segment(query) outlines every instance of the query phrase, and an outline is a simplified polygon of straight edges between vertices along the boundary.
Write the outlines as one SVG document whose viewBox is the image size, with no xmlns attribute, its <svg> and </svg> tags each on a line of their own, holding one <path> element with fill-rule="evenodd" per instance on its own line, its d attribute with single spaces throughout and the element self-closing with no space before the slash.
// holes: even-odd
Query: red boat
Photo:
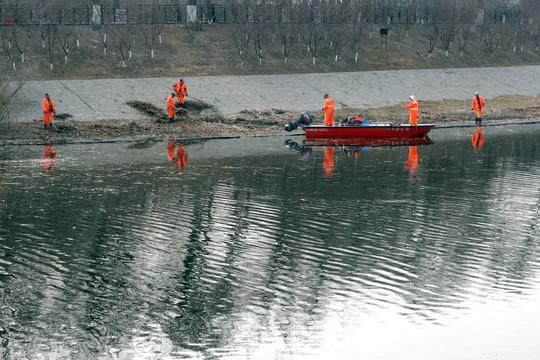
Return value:
<svg viewBox="0 0 540 360">
<path fill-rule="evenodd" d="M 368 138 L 372 137 L 379 138 L 424 137 L 436 124 L 401 125 L 395 125 L 387 123 L 371 123 L 359 125 L 354 124 L 335 126 L 328 126 L 316 125 L 304 127 L 306 139 L 322 139 L 345 138 Z"/>
</svg>

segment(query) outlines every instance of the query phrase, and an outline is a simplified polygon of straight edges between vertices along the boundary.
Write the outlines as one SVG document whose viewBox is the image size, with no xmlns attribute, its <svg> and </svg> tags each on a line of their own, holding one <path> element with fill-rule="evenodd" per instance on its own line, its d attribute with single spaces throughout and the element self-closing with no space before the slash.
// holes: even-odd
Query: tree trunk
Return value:
<svg viewBox="0 0 540 360">
<path fill-rule="evenodd" d="M 12 67 L 15 72 L 16 69 L 16 65 L 15 61 L 12 61 Z"/>
<path fill-rule="evenodd" d="M 359 61 L 358 60 L 359 55 L 358 51 L 356 52 L 355 53 L 355 62 Z"/>
<path fill-rule="evenodd" d="M 152 60 L 154 57 L 154 51 L 155 50 L 151 49 L 151 56 Z"/>
<path fill-rule="evenodd" d="M 21 59 L 22 63 L 25 63 L 25 56 L 24 52 L 22 53 L 21 54 Z"/>
<path fill-rule="evenodd" d="M 285 56 L 284 61 L 285 64 L 287 64 L 287 60 L 288 58 L 289 57 Z"/>
<path fill-rule="evenodd" d="M 449 51 L 447 49 L 445 52 L 446 57 L 450 56 L 449 55 Z"/>
<path fill-rule="evenodd" d="M 51 71 L 53 71 L 53 63 L 51 63 L 49 64 L 50 70 Z"/>
<path fill-rule="evenodd" d="M 338 60 L 338 55 L 335 55 L 335 61 L 337 64 Z"/>
<path fill-rule="evenodd" d="M 64 58 L 64 63 L 67 64 L 68 62 L 68 57 L 66 54 Z"/>
<path fill-rule="evenodd" d="M 159 42 L 161 45 L 162 41 L 162 37 L 161 34 L 158 35 Z"/>
<path fill-rule="evenodd" d="M 312 57 L 312 62 L 314 66 L 316 63 L 316 58 L 314 57 Z"/>
</svg>

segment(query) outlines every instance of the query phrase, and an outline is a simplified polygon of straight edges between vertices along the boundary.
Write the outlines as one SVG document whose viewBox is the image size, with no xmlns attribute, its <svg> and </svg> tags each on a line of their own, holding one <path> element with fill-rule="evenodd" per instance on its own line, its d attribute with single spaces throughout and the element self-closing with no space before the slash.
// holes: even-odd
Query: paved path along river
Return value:
<svg viewBox="0 0 540 360">
<path fill-rule="evenodd" d="M 329 73 L 281 75 L 223 76 L 184 77 L 191 97 L 212 104 L 222 113 L 234 113 L 246 109 L 318 110 L 322 107 L 324 93 L 328 93 L 336 102 L 336 108 L 362 108 L 379 107 L 407 102 L 408 95 L 415 94 L 419 100 L 455 99 L 460 100 L 471 99 L 476 90 L 485 98 L 489 99 L 501 95 L 521 94 L 526 95 L 540 95 L 540 66 L 512 67 L 376 71 L 370 72 Z M 19 121 L 30 121 L 41 118 L 41 102 L 46 92 L 50 92 L 58 113 L 69 113 L 77 120 L 83 121 L 121 119 L 138 119 L 144 116 L 127 105 L 127 100 L 138 100 L 152 103 L 157 106 L 165 107 L 165 99 L 171 91 L 171 86 L 178 78 L 147 78 L 125 79 L 33 81 L 27 83 L 17 95 L 14 120 Z"/>
</svg>

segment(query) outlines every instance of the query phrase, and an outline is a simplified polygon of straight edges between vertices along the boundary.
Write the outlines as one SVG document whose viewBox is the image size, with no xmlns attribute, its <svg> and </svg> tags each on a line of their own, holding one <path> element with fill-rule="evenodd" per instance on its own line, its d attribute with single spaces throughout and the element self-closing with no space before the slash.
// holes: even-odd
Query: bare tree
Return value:
<svg viewBox="0 0 540 360">
<path fill-rule="evenodd" d="M 428 53 L 428 58 L 431 58 L 432 53 L 439 36 L 439 24 L 435 23 L 427 23 L 418 27 L 419 33 L 420 38 L 424 45 Z"/>
<path fill-rule="evenodd" d="M 242 67 L 247 57 L 247 50 L 250 44 L 251 40 L 250 36 L 249 25 L 244 22 L 240 22 L 242 23 L 233 24 L 230 29 L 230 34 L 233 40 L 238 54 L 240 58 L 240 64 Z"/>
<path fill-rule="evenodd" d="M 141 25 L 141 31 L 145 41 L 145 43 L 150 51 L 151 57 L 153 60 L 154 56 L 154 51 L 156 42 L 158 39 L 159 34 L 158 27 L 157 27 L 152 24 L 148 25 L 144 24 L 146 25 Z"/>
<path fill-rule="evenodd" d="M 472 34 L 472 25 L 468 24 L 460 24 L 458 28 L 458 32 L 456 35 L 459 51 L 460 49 L 460 57 L 463 57 L 464 52 L 469 42 L 471 34 Z"/>
<path fill-rule="evenodd" d="M 262 61 L 268 50 L 269 44 L 272 38 L 271 27 L 267 24 L 263 22 L 259 22 L 255 23 L 251 23 L 249 27 L 252 41 L 254 48 L 256 54 L 259 59 L 259 64 L 262 64 Z"/>
<path fill-rule="evenodd" d="M 361 44 L 365 36 L 366 28 L 365 22 L 362 16 L 362 11 L 358 8 L 356 8 L 355 16 L 353 17 L 351 22 L 349 26 L 349 35 L 351 47 L 355 54 L 355 62 L 359 61 L 358 60 L 359 52 Z"/>
<path fill-rule="evenodd" d="M 64 64 L 68 64 L 68 56 L 76 44 L 79 37 L 80 28 L 79 26 L 65 25 L 59 25 L 55 34 L 64 53 Z"/>
<path fill-rule="evenodd" d="M 500 33 L 498 31 L 495 25 L 489 25 L 485 27 L 484 37 L 483 35 L 484 40 L 484 44 L 486 48 L 490 54 L 490 56 L 493 56 L 495 52 L 499 47 L 501 43 L 502 37 Z"/>
<path fill-rule="evenodd" d="M 299 30 L 300 36 L 303 41 L 306 45 L 308 50 L 311 54 L 312 58 L 312 64 L 315 65 L 316 63 L 316 58 L 320 49 L 321 44 L 324 39 L 324 30 L 322 26 L 319 22 L 308 22 L 310 23 L 299 24 Z"/>
<path fill-rule="evenodd" d="M 99 37 L 99 40 L 103 47 L 103 56 L 107 56 L 108 42 L 108 32 L 110 25 L 105 23 L 102 24 L 93 26 L 93 30 L 96 31 Z"/>
<path fill-rule="evenodd" d="M 458 15 L 456 6 L 456 2 L 450 1 L 444 5 L 444 6 L 441 10 L 445 15 L 439 27 L 439 37 L 442 47 L 445 51 L 446 58 L 449 56 L 449 50 L 452 45 L 455 38 L 459 30 L 458 23 L 457 24 Z"/>
<path fill-rule="evenodd" d="M 56 47 L 56 43 L 58 28 L 57 24 L 46 24 L 41 27 L 41 32 L 42 44 L 44 45 L 43 50 L 44 55 L 49 63 L 49 70 L 53 71 L 54 62 L 55 58 Z"/>
<path fill-rule="evenodd" d="M 116 51 L 117 56 L 120 61 L 120 67 L 127 67 L 126 61 L 131 57 L 131 51 L 135 42 L 136 25 L 129 22 L 128 23 L 111 26 L 110 31 L 110 36 L 113 44 Z"/>
<path fill-rule="evenodd" d="M 334 61 L 338 63 L 339 56 L 346 45 L 348 41 L 347 32 L 348 28 L 345 24 L 341 23 L 334 23 L 328 27 L 328 36 L 330 40 L 330 47 L 334 55 Z"/>
<path fill-rule="evenodd" d="M 295 31 L 293 23 L 287 19 L 281 19 L 281 21 L 277 23 L 276 28 L 276 32 L 278 36 L 282 50 L 281 50 L 284 57 L 284 63 L 287 64 L 288 57 L 293 46 L 295 37 L 294 38 Z"/>
</svg>

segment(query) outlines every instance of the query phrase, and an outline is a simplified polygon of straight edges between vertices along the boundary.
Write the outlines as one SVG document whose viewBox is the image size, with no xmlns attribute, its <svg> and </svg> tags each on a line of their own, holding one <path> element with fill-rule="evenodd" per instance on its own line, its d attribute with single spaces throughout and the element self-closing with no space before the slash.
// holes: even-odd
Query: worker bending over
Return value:
<svg viewBox="0 0 540 360">
<path fill-rule="evenodd" d="M 166 103 L 166 108 L 167 110 L 169 123 L 172 123 L 174 119 L 175 113 L 175 108 L 174 99 L 175 93 L 170 93 L 172 94 L 168 96 Z"/>
<path fill-rule="evenodd" d="M 405 104 L 405 105 L 409 110 L 409 119 L 410 125 L 417 125 L 418 107 L 418 103 L 414 95 L 409 96 L 410 103 L 409 104 Z"/>
<path fill-rule="evenodd" d="M 482 110 L 484 106 L 485 102 L 483 98 L 480 96 L 478 92 L 475 92 L 475 96 L 472 101 L 472 109 L 475 110 L 476 114 L 475 124 L 479 126 L 481 125 L 482 117 Z"/>
<path fill-rule="evenodd" d="M 324 126 L 333 126 L 334 103 L 334 99 L 330 98 L 328 94 L 325 94 L 324 97 L 323 109 L 324 113 Z"/>
</svg>

